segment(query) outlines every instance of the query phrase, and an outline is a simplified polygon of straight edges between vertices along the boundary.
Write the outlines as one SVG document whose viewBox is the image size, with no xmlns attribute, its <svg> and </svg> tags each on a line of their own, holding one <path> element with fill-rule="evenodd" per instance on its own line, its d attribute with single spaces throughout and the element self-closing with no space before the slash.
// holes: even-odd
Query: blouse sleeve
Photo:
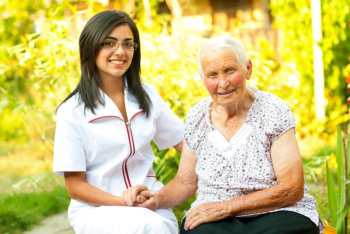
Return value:
<svg viewBox="0 0 350 234">
<path fill-rule="evenodd" d="M 283 100 L 276 96 L 273 96 L 272 99 L 270 108 L 267 109 L 268 113 L 270 113 L 266 116 L 271 119 L 271 120 L 267 126 L 267 135 L 271 143 L 271 144 L 281 136 L 288 130 L 291 128 L 295 128 L 296 126 L 294 117 L 290 109 L 286 103 Z"/>
<path fill-rule="evenodd" d="M 200 142 L 203 135 L 202 131 L 206 128 L 206 124 L 205 126 L 206 121 L 204 120 L 205 116 L 205 99 L 204 99 L 191 108 L 186 118 L 185 125 L 185 131 L 184 140 L 185 144 L 189 147 L 191 151 L 195 152 Z"/>
<path fill-rule="evenodd" d="M 66 171 L 86 171 L 86 161 L 85 152 L 78 125 L 78 121 L 74 121 L 76 116 L 74 114 L 71 109 L 65 107 L 67 103 L 63 103 L 57 111 L 56 120 L 56 127 L 54 145 L 53 172 L 58 175 L 62 175 Z"/>
<path fill-rule="evenodd" d="M 179 118 L 175 115 L 160 96 L 156 90 L 153 86 L 148 85 L 151 91 L 150 97 L 151 97 L 153 109 L 156 113 L 154 114 L 156 115 L 155 124 L 156 132 L 153 138 L 153 140 L 157 146 L 160 150 L 169 148 L 181 142 L 183 139 L 184 134 L 183 125 Z"/>
</svg>

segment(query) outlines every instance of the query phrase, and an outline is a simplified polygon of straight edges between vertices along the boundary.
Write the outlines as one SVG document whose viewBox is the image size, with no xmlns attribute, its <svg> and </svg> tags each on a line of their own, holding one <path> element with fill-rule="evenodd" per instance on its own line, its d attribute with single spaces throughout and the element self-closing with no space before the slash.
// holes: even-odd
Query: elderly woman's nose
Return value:
<svg viewBox="0 0 350 234">
<path fill-rule="evenodd" d="M 221 87 L 225 87 L 229 84 L 228 80 L 225 75 L 219 75 L 218 80 L 218 85 Z"/>
</svg>

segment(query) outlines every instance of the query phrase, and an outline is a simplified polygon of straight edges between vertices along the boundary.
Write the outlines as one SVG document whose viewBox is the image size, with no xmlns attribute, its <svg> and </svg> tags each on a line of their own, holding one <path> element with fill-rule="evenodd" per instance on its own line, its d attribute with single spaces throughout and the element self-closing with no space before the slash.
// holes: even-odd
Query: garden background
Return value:
<svg viewBox="0 0 350 234">
<path fill-rule="evenodd" d="M 83 26 L 90 17 L 101 10 L 114 8 L 126 11 L 133 16 L 140 30 L 142 61 L 142 80 L 155 86 L 162 97 L 183 121 L 191 106 L 204 97 L 208 95 L 198 74 L 196 53 L 203 42 L 210 37 L 223 34 L 230 34 L 243 41 L 253 64 L 253 75 L 249 84 L 262 90 L 272 92 L 285 100 L 293 111 L 297 124 L 297 135 L 304 164 L 305 175 L 311 194 L 317 199 L 319 216 L 327 224 L 337 227 L 334 216 L 345 217 L 349 209 L 347 189 L 349 171 L 345 167 L 349 157 L 342 159 L 342 155 L 350 150 L 343 150 L 339 138 L 348 143 L 346 126 L 348 118 L 347 95 L 347 85 L 350 81 L 350 0 L 322 0 L 317 1 L 293 0 L 258 0 L 234 1 L 232 8 L 225 8 L 224 1 L 202 0 L 53 0 L 0 0 L 0 39 L 0 233 L 21 233 L 47 216 L 67 209 L 69 198 L 64 187 L 63 179 L 52 174 L 52 163 L 56 108 L 61 102 L 76 86 L 80 77 L 78 38 Z M 158 151 L 154 145 L 156 156 L 154 166 L 158 179 L 164 183 L 168 182 L 176 173 L 180 155 L 173 150 Z M 316 2 L 321 3 L 319 25 L 320 35 L 315 35 L 315 11 L 313 7 Z M 173 208 L 179 220 L 192 200 Z M 344 231 L 344 223 L 338 225 L 339 234 Z M 321 56 L 314 56 L 316 49 L 322 52 Z M 332 180 L 335 185 L 329 190 Z M 321 74 L 321 80 L 317 79 L 317 74 Z M 322 63 L 314 65 L 315 60 Z M 337 210 L 329 208 L 333 205 Z"/>
</svg>

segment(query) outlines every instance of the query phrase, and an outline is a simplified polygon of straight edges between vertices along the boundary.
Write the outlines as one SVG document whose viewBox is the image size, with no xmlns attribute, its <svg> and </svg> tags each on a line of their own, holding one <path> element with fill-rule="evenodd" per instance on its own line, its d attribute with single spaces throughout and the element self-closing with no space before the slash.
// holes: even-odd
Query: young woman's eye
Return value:
<svg viewBox="0 0 350 234">
<path fill-rule="evenodd" d="M 133 43 L 131 42 L 126 42 L 122 43 L 122 46 L 125 48 L 129 49 L 133 48 Z"/>
<path fill-rule="evenodd" d="M 107 40 L 108 41 L 105 41 L 101 44 L 105 47 L 112 48 L 114 48 L 116 44 L 116 42 L 111 40 Z"/>
</svg>

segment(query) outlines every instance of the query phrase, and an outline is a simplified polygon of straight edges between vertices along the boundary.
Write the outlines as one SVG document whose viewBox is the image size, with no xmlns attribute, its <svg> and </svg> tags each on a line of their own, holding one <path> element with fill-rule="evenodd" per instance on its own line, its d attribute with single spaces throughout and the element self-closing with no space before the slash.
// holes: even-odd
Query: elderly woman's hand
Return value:
<svg viewBox="0 0 350 234">
<path fill-rule="evenodd" d="M 137 203 L 134 205 L 138 207 L 143 207 L 151 210 L 154 211 L 158 208 L 159 203 L 159 199 L 156 192 L 152 191 L 142 191 L 138 196 L 138 197 L 141 196 L 147 199 Z"/>
<path fill-rule="evenodd" d="M 227 205 L 225 205 L 225 202 L 216 202 L 214 203 L 208 203 L 202 204 L 192 209 L 186 217 L 186 221 L 184 225 L 184 229 L 186 230 L 193 229 L 203 223 L 213 222 L 215 221 L 224 219 L 231 216 L 227 208 Z"/>
<path fill-rule="evenodd" d="M 144 185 L 135 185 L 123 191 L 122 196 L 122 197 L 124 201 L 128 206 L 132 206 L 136 204 L 136 203 L 140 203 L 144 202 L 149 198 L 141 194 L 143 193 L 141 192 L 148 191 L 148 187 Z"/>
</svg>

